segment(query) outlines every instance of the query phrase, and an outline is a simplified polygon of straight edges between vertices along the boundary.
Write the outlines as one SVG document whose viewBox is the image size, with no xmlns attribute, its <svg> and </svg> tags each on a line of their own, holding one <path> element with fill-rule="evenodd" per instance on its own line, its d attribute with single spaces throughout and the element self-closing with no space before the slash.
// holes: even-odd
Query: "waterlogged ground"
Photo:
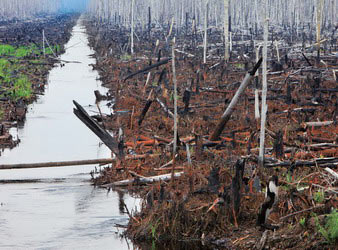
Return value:
<svg viewBox="0 0 338 250">
<path fill-rule="evenodd" d="M 140 201 L 121 191 L 108 193 L 103 189 L 98 189 L 91 186 L 89 172 L 95 169 L 94 165 L 73 167 L 18 170 L 4 170 L 0 172 L 0 249 L 78 249 L 86 247 L 88 249 L 128 249 L 130 244 L 119 236 L 122 231 L 116 225 L 126 225 L 129 219 L 120 207 L 122 199 L 130 210 L 138 206 Z M 101 93 L 105 92 L 97 78 L 97 72 L 91 70 L 90 64 L 95 64 L 95 60 L 88 56 L 94 53 L 87 45 L 88 41 L 80 20 L 73 30 L 72 37 L 66 46 L 66 53 L 61 56 L 61 60 L 76 61 L 81 63 L 66 63 L 64 67 L 55 67 L 50 73 L 49 82 L 44 95 L 34 104 L 30 106 L 25 125 L 12 132 L 18 136 L 21 141 L 20 145 L 12 150 L 5 150 L 0 158 L 0 164 L 25 163 L 103 158 L 111 156 L 109 150 L 103 145 L 99 145 L 99 139 L 73 115 L 73 98 L 85 107 L 92 114 L 96 112 L 94 90 L 99 89 Z M 101 103 L 102 112 L 108 112 Z"/>
</svg>

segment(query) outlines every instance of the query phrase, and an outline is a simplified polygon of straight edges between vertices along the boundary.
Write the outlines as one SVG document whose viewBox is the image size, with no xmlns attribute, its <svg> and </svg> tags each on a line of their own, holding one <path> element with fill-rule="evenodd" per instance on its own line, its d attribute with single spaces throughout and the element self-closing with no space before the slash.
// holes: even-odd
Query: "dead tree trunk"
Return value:
<svg viewBox="0 0 338 250">
<path fill-rule="evenodd" d="M 253 69 L 253 70 L 247 73 L 241 84 L 239 88 L 232 99 L 229 105 L 223 114 L 216 128 L 213 133 L 210 137 L 209 139 L 212 141 L 216 141 L 219 137 L 223 130 L 226 124 L 229 120 L 241 95 L 254 77 L 256 72 L 260 66 L 262 62 L 262 57 L 256 64 Z"/>
</svg>

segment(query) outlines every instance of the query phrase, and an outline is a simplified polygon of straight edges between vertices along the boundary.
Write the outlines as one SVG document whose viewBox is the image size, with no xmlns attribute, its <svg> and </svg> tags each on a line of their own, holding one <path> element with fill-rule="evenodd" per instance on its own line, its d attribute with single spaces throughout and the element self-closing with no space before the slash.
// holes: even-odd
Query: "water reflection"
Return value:
<svg viewBox="0 0 338 250">
<path fill-rule="evenodd" d="M 121 213 L 120 205 L 122 198 L 129 209 L 139 206 L 139 200 L 132 197 L 126 193 L 122 195 L 102 189 L 98 189 L 91 186 L 89 174 L 96 166 L 77 166 L 73 167 L 9 170 L 0 170 L 0 249 L 128 249 L 131 245 L 120 237 L 121 230 L 115 225 L 127 225 L 129 217 L 125 213 Z M 25 126 L 19 127 L 16 131 L 21 141 L 20 145 L 12 150 L 5 150 L 0 158 L 0 164 L 58 161 L 105 158 L 110 156 L 110 152 L 104 145 L 100 146 L 99 139 L 73 115 L 73 99 L 86 106 L 89 113 L 97 111 L 95 103 L 94 90 L 99 89 L 101 93 L 107 91 L 99 85 L 97 72 L 91 70 L 90 64 L 95 64 L 95 60 L 88 56 L 94 53 L 88 46 L 88 39 L 80 20 L 74 29 L 65 54 L 61 56 L 62 60 L 82 62 L 67 64 L 63 67 L 56 67 L 49 74 L 49 84 L 44 95 L 35 103 L 30 105 Z M 101 110 L 107 113 L 111 111 L 102 103 Z"/>
</svg>

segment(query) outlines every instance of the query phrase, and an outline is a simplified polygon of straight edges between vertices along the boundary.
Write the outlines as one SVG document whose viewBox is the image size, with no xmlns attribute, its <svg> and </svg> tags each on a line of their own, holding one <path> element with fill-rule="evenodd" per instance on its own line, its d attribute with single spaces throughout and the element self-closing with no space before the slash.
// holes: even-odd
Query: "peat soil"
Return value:
<svg viewBox="0 0 338 250">
<path fill-rule="evenodd" d="M 142 247 L 145 242 L 150 242 L 160 249 L 163 242 L 199 241 L 204 248 L 235 249 L 267 248 L 284 249 L 333 249 L 337 236 L 337 194 L 338 132 L 337 117 L 338 113 L 337 86 L 337 38 L 336 29 L 326 33 L 327 40 L 321 46 L 320 59 L 318 57 L 312 30 L 305 30 L 297 36 L 286 29 L 275 29 L 269 44 L 267 106 L 268 104 L 264 168 L 258 168 L 258 157 L 260 122 L 255 117 L 255 99 L 260 103 L 261 73 L 246 89 L 221 135 L 215 142 L 209 140 L 221 116 L 234 95 L 245 75 L 256 62 L 256 51 L 262 42 L 261 34 L 239 33 L 234 36 L 230 62 L 225 64 L 222 59 L 224 52 L 220 33 L 210 29 L 207 63 L 203 64 L 202 36 L 195 34 L 176 34 L 175 57 L 178 98 L 178 148 L 173 165 L 173 79 L 171 41 L 173 37 L 168 37 L 169 30 L 152 29 L 151 34 L 136 30 L 135 55 L 130 55 L 129 31 L 117 26 L 87 21 L 86 26 L 97 62 L 93 67 L 99 71 L 101 79 L 115 101 L 113 114 L 102 114 L 98 122 L 119 135 L 119 151 L 125 158 L 103 169 L 100 176 L 92 181 L 97 185 L 110 188 L 125 185 L 121 180 L 130 179 L 128 188 L 140 194 L 144 201 L 140 212 L 131 215 L 126 234 Z M 256 225 L 257 215 L 264 200 L 267 182 L 271 175 L 277 175 L 279 180 L 279 197 L 267 222 L 275 226 L 274 230 L 268 230 Z M 174 172 L 181 177 L 156 183 L 144 183 L 145 177 L 168 174 L 168 180 Z M 163 64 L 138 74 L 132 74 L 158 62 Z M 177 244 L 168 244 L 167 249 L 177 249 Z M 274 41 L 278 39 L 278 50 Z"/>
<path fill-rule="evenodd" d="M 60 14 L 56 15 L 42 15 L 28 20 L 2 21 L 0 24 L 0 45 L 1 49 L 0 58 L 1 62 L 0 75 L 0 148 L 13 148 L 19 141 L 14 139 L 9 132 L 9 128 L 17 126 L 24 122 L 27 106 L 35 100 L 39 95 L 43 95 L 49 72 L 56 63 L 64 64 L 65 63 L 57 59 L 58 55 L 62 54 L 64 50 L 64 46 L 68 41 L 70 37 L 72 28 L 75 24 L 79 14 Z M 45 51 L 43 48 L 43 31 L 45 36 Z"/>
</svg>

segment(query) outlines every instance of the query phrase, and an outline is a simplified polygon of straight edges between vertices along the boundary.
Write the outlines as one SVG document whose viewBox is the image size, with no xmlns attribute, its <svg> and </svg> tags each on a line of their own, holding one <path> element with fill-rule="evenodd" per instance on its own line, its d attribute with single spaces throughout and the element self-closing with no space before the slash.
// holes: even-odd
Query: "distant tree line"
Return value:
<svg viewBox="0 0 338 250">
<path fill-rule="evenodd" d="M 59 7 L 59 0 L 0 0 L 0 20 L 4 21 L 5 20 L 13 20 L 26 19 L 40 13 L 46 13 L 55 12 Z"/>
<path fill-rule="evenodd" d="M 47 14 L 61 12 L 77 12 L 84 11 L 86 8 L 88 0 L 0 0 L 0 21 L 13 20 L 17 20 L 28 19 L 34 16 L 41 14 Z"/>
<path fill-rule="evenodd" d="M 131 25 L 131 13 L 132 1 L 135 1 L 134 14 L 135 25 L 146 29 L 150 15 L 152 24 L 159 26 L 170 23 L 174 18 L 175 24 L 175 29 L 179 29 L 187 25 L 191 25 L 194 21 L 197 27 L 203 27 L 205 15 L 207 15 L 208 27 L 212 26 L 222 28 L 224 21 L 224 12 L 225 0 L 89 0 L 89 13 L 99 21 L 104 22 L 121 25 L 127 27 Z M 268 0 L 268 15 L 270 26 L 275 26 L 288 27 L 296 31 L 300 30 L 309 25 L 315 28 L 316 22 L 316 7 L 318 1 L 322 1 L 322 11 L 324 14 L 322 20 L 322 28 L 331 27 L 336 24 L 338 20 L 337 13 L 337 0 Z M 229 7 L 230 25 L 230 29 L 235 27 L 258 29 L 263 27 L 262 8 L 263 0 L 230 0 Z"/>
</svg>

